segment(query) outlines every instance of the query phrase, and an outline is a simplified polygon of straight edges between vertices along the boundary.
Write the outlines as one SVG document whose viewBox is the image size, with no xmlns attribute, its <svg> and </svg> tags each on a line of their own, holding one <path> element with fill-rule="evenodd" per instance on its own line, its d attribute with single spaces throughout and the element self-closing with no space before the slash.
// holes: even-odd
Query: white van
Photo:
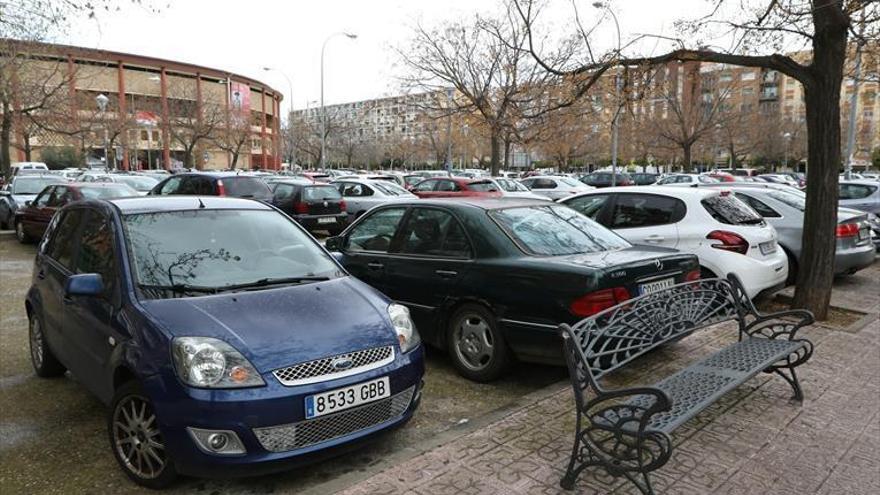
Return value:
<svg viewBox="0 0 880 495">
<path fill-rule="evenodd" d="M 38 174 L 48 172 L 48 166 L 42 162 L 17 162 L 11 164 L 10 168 L 12 177 L 21 174 Z"/>
</svg>

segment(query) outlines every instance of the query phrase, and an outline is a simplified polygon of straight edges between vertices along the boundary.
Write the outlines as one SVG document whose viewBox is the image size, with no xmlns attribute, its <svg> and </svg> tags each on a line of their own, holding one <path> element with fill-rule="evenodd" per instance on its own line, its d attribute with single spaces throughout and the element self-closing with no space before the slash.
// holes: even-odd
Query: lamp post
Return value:
<svg viewBox="0 0 880 495">
<path fill-rule="evenodd" d="M 613 188 L 616 184 L 619 132 L 620 96 L 620 79 L 619 74 L 615 73 L 614 81 L 615 85 L 615 99 L 616 107 L 614 116 L 612 122 L 612 181 L 611 185 Z M 596 9 L 604 10 L 611 14 L 615 24 L 617 37 L 617 56 L 619 57 L 622 45 L 621 38 L 621 34 L 619 22 L 613 10 L 603 2 L 597 1 L 591 4 Z"/>
<path fill-rule="evenodd" d="M 784 159 L 783 168 L 787 171 L 789 157 L 790 143 L 792 135 L 790 132 L 786 132 L 783 134 L 784 142 L 785 140 Z"/>
<path fill-rule="evenodd" d="M 106 108 L 110 99 L 102 93 L 96 96 L 96 102 L 101 116 L 104 129 L 103 141 L 104 157 L 105 167 L 109 169 L 110 167 L 109 153 L 108 130 L 105 116 Z"/>
<path fill-rule="evenodd" d="M 322 171 L 326 169 L 325 165 L 326 161 L 326 119 L 324 101 L 324 55 L 327 43 L 333 38 L 340 35 L 343 35 L 350 39 L 356 39 L 357 35 L 352 33 L 344 32 L 338 32 L 332 34 L 325 39 L 322 45 L 320 63 L 320 94 L 321 116 L 321 158 L 320 163 Z"/>
<path fill-rule="evenodd" d="M 271 67 L 263 67 L 263 71 L 274 71 L 280 73 L 287 81 L 289 88 L 289 99 L 288 124 L 291 133 L 293 132 L 292 125 L 292 113 L 294 109 L 292 82 L 285 72 Z M 295 148 L 291 145 L 290 154 L 290 167 L 292 168 L 295 163 Z"/>
<path fill-rule="evenodd" d="M 453 89 L 450 87 L 447 91 L 447 126 L 446 133 L 447 145 L 445 163 L 444 167 L 448 175 L 452 176 L 452 137 L 451 133 L 452 123 L 451 104 L 453 96 Z"/>
</svg>

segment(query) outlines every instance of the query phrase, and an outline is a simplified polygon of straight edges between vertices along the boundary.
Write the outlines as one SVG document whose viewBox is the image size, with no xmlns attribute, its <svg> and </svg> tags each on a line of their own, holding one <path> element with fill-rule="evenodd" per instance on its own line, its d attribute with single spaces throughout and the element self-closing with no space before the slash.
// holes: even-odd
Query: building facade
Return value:
<svg viewBox="0 0 880 495">
<path fill-rule="evenodd" d="M 74 149 L 88 162 L 99 162 L 118 169 L 171 168 L 186 167 L 202 169 L 249 168 L 280 168 L 280 108 L 282 93 L 259 81 L 218 69 L 139 55 L 69 46 L 3 40 L 0 49 L 5 79 L 11 88 L 12 101 L 3 106 L 12 114 L 10 153 L 12 161 L 39 161 L 52 150 Z"/>
</svg>

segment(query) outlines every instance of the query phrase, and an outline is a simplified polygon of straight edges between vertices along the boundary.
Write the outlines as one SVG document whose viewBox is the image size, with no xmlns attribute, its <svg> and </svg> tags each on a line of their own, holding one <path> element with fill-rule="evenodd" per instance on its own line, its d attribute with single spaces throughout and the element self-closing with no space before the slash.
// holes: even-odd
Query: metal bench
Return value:
<svg viewBox="0 0 880 495">
<path fill-rule="evenodd" d="M 561 483 L 563 489 L 572 490 L 579 474 L 587 467 L 598 467 L 615 477 L 624 476 L 646 494 L 653 493 L 648 473 L 663 466 L 670 458 L 672 447 L 670 433 L 736 387 L 760 372 L 779 374 L 794 390 L 793 400 L 802 401 L 803 395 L 794 369 L 808 360 L 813 352 L 812 342 L 796 337 L 797 330 L 814 322 L 813 314 L 801 309 L 763 315 L 754 307 L 737 279 L 726 279 L 706 279 L 680 284 L 664 290 L 635 298 L 572 325 L 561 325 L 565 356 L 575 394 L 577 417 L 574 446 L 569 464 Z M 738 341 L 650 386 L 606 391 L 599 383 L 602 378 L 657 347 L 680 339 L 697 330 L 728 321 L 738 322 Z"/>
</svg>

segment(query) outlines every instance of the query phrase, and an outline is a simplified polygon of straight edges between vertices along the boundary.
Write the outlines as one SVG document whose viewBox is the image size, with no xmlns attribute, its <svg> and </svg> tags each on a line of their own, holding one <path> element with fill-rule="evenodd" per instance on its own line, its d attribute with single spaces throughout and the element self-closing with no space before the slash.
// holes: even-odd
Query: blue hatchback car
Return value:
<svg viewBox="0 0 880 495">
<path fill-rule="evenodd" d="M 424 368 L 422 344 L 407 310 L 351 276 L 312 237 L 286 215 L 263 203 L 244 199 L 178 196 L 86 201 L 68 205 L 54 217 L 39 247 L 26 306 L 29 318 L 31 359 L 39 377 L 59 376 L 68 370 L 88 389 L 109 405 L 108 426 L 111 450 L 125 473 L 136 483 L 153 488 L 168 486 L 179 473 L 198 476 L 264 473 L 323 458 L 409 421 L 419 403 Z"/>
</svg>

